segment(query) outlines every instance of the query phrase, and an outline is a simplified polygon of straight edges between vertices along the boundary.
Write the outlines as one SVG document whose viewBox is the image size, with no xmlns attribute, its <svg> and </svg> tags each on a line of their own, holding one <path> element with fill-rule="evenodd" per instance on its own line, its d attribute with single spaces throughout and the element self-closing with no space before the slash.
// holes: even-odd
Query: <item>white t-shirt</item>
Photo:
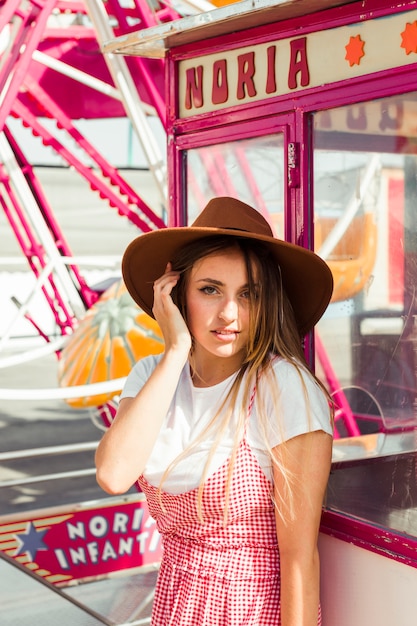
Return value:
<svg viewBox="0 0 417 626">
<path fill-rule="evenodd" d="M 171 462 L 195 440 L 212 419 L 235 379 L 235 374 L 218 384 L 210 387 L 198 388 L 194 386 L 190 374 L 188 362 L 182 371 L 176 391 L 144 472 L 145 479 L 154 486 L 158 486 L 165 471 Z M 302 433 L 321 430 L 332 435 L 328 404 L 325 395 L 308 373 L 303 371 L 303 377 L 310 406 L 307 410 L 305 392 L 296 368 L 288 362 L 281 358 L 274 360 L 273 370 L 279 384 L 278 407 L 273 396 L 267 389 L 267 385 L 258 384 L 257 394 L 261 393 L 268 418 L 268 441 L 271 448 Z M 196 448 L 192 447 L 187 454 L 164 478 L 163 489 L 168 492 L 178 494 L 199 486 L 207 459 L 218 430 L 212 428 Z M 247 429 L 247 440 L 267 477 L 271 481 L 271 462 L 259 426 L 255 401 Z M 162 355 L 151 355 L 139 361 L 128 376 L 121 398 L 135 397 L 149 377 Z M 236 423 L 233 416 L 212 458 L 206 477 L 215 472 L 230 456 L 236 430 Z M 241 397 L 237 396 L 237 406 L 241 406 Z"/>
</svg>

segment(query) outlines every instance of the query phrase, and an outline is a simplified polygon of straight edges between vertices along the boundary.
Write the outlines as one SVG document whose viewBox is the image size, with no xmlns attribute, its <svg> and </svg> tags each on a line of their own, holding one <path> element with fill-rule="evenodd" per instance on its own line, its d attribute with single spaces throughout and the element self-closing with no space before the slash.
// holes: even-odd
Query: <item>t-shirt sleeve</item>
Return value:
<svg viewBox="0 0 417 626">
<path fill-rule="evenodd" d="M 324 392 L 317 384 L 311 374 L 302 368 L 298 371 L 295 366 L 281 358 L 274 364 L 273 368 L 278 386 L 278 393 L 274 394 L 268 389 L 264 388 L 262 392 L 266 394 L 265 401 L 265 407 L 268 419 L 268 426 L 267 437 L 271 448 L 298 435 L 321 430 L 331 435 L 333 431 L 328 400 Z"/>
<path fill-rule="evenodd" d="M 140 360 L 136 363 L 127 377 L 124 387 L 120 396 L 120 400 L 129 397 L 135 397 L 148 379 L 162 355 L 150 355 Z"/>
</svg>

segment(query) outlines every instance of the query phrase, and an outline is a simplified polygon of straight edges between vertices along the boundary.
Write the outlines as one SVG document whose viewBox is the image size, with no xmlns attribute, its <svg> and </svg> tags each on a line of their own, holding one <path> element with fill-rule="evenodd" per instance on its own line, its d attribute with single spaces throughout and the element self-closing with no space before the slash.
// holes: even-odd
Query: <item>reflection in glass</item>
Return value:
<svg viewBox="0 0 417 626">
<path fill-rule="evenodd" d="M 327 260 L 334 274 L 335 290 L 331 305 L 317 329 L 317 371 L 332 393 L 337 405 L 335 435 L 336 439 L 334 471 L 330 481 L 327 505 L 331 508 L 413 535 L 417 534 L 417 491 L 416 450 L 417 406 L 416 377 L 417 339 L 415 289 L 417 282 L 417 128 L 416 123 L 417 105 L 415 93 L 403 96 L 316 113 L 314 123 L 314 182 L 316 251 Z M 351 443 L 343 437 L 356 437 Z"/>
<path fill-rule="evenodd" d="M 277 237 L 284 238 L 284 163 L 283 140 L 281 133 L 276 135 L 229 142 L 187 150 L 187 189 L 188 223 L 192 222 L 208 201 L 215 196 L 229 196 L 237 198 L 258 209 L 270 223 Z"/>
<path fill-rule="evenodd" d="M 335 279 L 335 291 L 329 313 L 320 326 L 319 335 L 334 368 L 333 378 L 323 369 L 322 375 L 329 380 L 333 392 L 342 387 L 354 414 L 360 433 L 383 431 L 417 425 L 415 406 L 414 327 L 417 241 L 413 224 L 413 207 L 417 199 L 415 137 L 403 137 L 394 133 L 393 115 L 396 111 L 402 117 L 398 121 L 398 133 L 413 128 L 405 118 L 406 106 L 400 108 L 397 97 L 394 102 L 386 101 L 361 104 L 359 112 L 350 107 L 317 114 L 315 118 L 314 195 L 315 199 L 316 251 L 330 263 Z M 337 427 L 339 436 L 347 435 L 346 424 L 341 420 Z M 384 124 L 377 126 L 373 118 L 377 110 Z M 384 142 L 388 118 L 391 122 L 388 135 Z M 358 133 L 352 120 L 361 125 Z M 369 133 L 364 132 L 370 119 Z"/>
</svg>

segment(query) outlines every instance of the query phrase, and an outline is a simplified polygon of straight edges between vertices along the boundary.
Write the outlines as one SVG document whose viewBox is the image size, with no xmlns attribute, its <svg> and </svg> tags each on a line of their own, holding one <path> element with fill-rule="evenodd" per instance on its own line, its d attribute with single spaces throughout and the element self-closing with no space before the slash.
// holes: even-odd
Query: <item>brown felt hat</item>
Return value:
<svg viewBox="0 0 417 626">
<path fill-rule="evenodd" d="M 269 225 L 260 213 L 246 204 L 236 199 L 228 197 L 218 197 L 210 201 L 191 226 L 185 227 L 164 228 L 141 235 L 131 242 L 125 251 L 122 262 L 122 271 L 125 284 L 132 297 L 141 308 L 152 317 L 153 295 L 153 282 L 165 272 L 167 264 L 183 246 L 199 239 L 211 236 L 225 235 L 262 241 L 268 246 L 281 270 L 283 286 L 292 305 L 301 336 L 311 330 L 323 314 L 330 300 L 333 287 L 332 273 L 327 264 L 316 254 L 304 248 L 275 238 Z"/>
</svg>

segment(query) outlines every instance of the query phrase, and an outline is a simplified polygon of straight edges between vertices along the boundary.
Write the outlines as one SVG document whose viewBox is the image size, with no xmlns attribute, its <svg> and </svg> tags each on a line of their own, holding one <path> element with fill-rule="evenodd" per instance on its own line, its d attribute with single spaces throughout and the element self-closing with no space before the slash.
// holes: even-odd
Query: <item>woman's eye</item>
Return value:
<svg viewBox="0 0 417 626">
<path fill-rule="evenodd" d="M 241 298 L 242 297 L 253 301 L 255 301 L 258 299 L 259 295 L 258 290 L 252 290 L 248 289 L 244 291 L 243 290 Z"/>
<path fill-rule="evenodd" d="M 208 295 L 211 295 L 217 293 L 217 289 L 215 287 L 207 285 L 201 288 L 200 291 Z"/>
</svg>

